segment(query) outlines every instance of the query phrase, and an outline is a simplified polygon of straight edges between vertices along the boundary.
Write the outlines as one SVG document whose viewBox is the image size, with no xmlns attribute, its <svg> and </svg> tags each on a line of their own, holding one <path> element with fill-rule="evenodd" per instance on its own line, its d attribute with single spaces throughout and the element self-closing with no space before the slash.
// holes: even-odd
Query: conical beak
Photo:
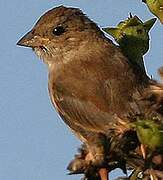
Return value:
<svg viewBox="0 0 163 180">
<path fill-rule="evenodd" d="M 48 39 L 42 38 L 37 34 L 36 34 L 34 30 L 32 30 L 30 31 L 21 38 L 17 43 L 17 45 L 21 46 L 30 47 L 32 48 L 42 46 L 45 42 L 46 40 L 46 43 Z"/>
<path fill-rule="evenodd" d="M 29 32 L 22 37 L 17 43 L 17 45 L 22 46 L 29 47 L 33 47 L 34 43 L 34 35 L 32 31 Z"/>
</svg>

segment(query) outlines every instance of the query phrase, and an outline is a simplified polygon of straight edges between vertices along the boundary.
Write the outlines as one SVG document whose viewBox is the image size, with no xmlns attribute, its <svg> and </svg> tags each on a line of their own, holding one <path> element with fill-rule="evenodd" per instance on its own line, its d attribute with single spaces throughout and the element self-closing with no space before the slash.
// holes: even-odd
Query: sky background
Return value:
<svg viewBox="0 0 163 180">
<path fill-rule="evenodd" d="M 121 20 L 126 19 L 130 11 L 145 20 L 152 17 L 145 5 L 139 0 L 63 0 L 48 0 L 44 1 L 38 0 L 0 0 L 0 37 L 1 41 L 0 48 L 0 131 L 0 180 L 78 180 L 79 176 L 67 176 L 66 166 L 76 152 L 76 150 L 80 143 L 74 135 L 70 131 L 57 115 L 52 106 L 49 99 L 47 87 L 47 67 L 35 55 L 30 49 L 17 47 L 16 43 L 33 25 L 40 16 L 46 11 L 51 8 L 62 4 L 68 6 L 79 7 L 93 20 L 101 27 L 114 26 Z M 145 57 L 146 66 L 149 74 L 158 79 L 157 70 L 163 63 L 163 27 L 158 20 L 151 32 L 152 41 L 150 50 Z M 111 174 L 111 180 L 121 172 L 117 171 Z"/>
</svg>

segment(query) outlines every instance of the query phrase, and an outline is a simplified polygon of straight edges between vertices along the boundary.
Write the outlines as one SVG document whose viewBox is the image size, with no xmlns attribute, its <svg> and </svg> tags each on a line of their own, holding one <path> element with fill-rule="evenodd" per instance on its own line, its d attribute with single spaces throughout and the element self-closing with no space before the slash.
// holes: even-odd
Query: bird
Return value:
<svg viewBox="0 0 163 180">
<path fill-rule="evenodd" d="M 147 6 L 152 14 L 153 14 L 159 19 L 162 24 L 163 24 L 163 1 L 161 0 L 142 0 L 142 2 L 146 3 Z"/>
<path fill-rule="evenodd" d="M 125 20 L 121 21 L 115 28 L 110 27 L 104 28 L 103 29 L 105 32 L 112 36 L 119 45 L 124 55 L 131 61 L 138 64 L 142 70 L 145 70 L 143 58 L 143 54 L 144 55 L 148 52 L 149 48 L 149 40 L 150 40 L 149 36 L 149 32 L 156 20 L 156 18 L 153 18 L 145 22 L 142 22 L 138 16 L 132 16 L 131 12 L 130 15 L 130 17 Z"/>
<path fill-rule="evenodd" d="M 128 127 L 127 125 L 130 120 L 130 116 L 143 114 L 146 108 L 144 100 L 140 102 L 144 89 L 147 89 L 151 83 L 149 78 L 146 74 L 139 71 L 136 65 L 131 63 L 123 54 L 120 48 L 115 45 L 110 39 L 108 39 L 100 28 L 78 8 L 59 6 L 52 9 L 43 14 L 31 30 L 18 41 L 17 45 L 32 48 L 38 57 L 46 63 L 48 68 L 48 86 L 50 98 L 53 105 L 63 120 L 71 130 L 86 146 L 89 151 L 87 158 L 91 167 L 97 167 L 101 180 L 108 180 L 107 171 L 106 167 L 108 163 L 107 161 L 111 139 L 125 132 Z"/>
</svg>

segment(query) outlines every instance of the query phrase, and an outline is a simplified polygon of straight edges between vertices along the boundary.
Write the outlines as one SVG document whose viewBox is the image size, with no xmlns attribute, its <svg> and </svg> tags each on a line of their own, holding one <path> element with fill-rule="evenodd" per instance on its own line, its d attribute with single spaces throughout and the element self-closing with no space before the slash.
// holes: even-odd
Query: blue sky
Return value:
<svg viewBox="0 0 163 180">
<path fill-rule="evenodd" d="M 101 27 L 112 26 L 116 25 L 119 21 L 125 19 L 128 15 L 131 12 L 146 20 L 152 17 L 144 4 L 139 0 L 102 0 L 98 1 L 90 0 L 60 0 L 52 1 L 48 0 L 44 1 L 36 0 L 0 0 L 0 13 L 1 21 L 0 36 L 1 40 L 0 49 L 0 83 L 0 116 L 0 179 L 7 180 L 53 180 L 57 179 L 66 180 L 76 180 L 80 177 L 67 175 L 66 167 L 69 161 L 72 159 L 75 152 L 80 143 L 76 138 L 61 120 L 54 110 L 49 99 L 47 87 L 47 67 L 35 55 L 30 49 L 17 47 L 16 43 L 33 25 L 40 16 L 46 11 L 51 8 L 62 4 L 69 6 L 78 7 L 82 10 Z M 157 79 L 157 70 L 163 63 L 163 27 L 158 20 L 151 32 L 151 48 L 145 57 L 146 66 L 150 75 Z M 111 174 L 111 180 L 116 175 L 119 171 Z"/>
</svg>

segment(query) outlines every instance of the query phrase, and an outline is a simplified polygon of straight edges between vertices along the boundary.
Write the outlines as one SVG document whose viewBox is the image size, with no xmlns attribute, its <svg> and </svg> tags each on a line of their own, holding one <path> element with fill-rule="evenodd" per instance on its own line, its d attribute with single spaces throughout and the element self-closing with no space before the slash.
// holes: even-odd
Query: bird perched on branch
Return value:
<svg viewBox="0 0 163 180">
<path fill-rule="evenodd" d="M 149 50 L 149 40 L 150 40 L 149 36 L 149 32 L 156 20 L 156 18 L 151 19 L 143 23 L 137 16 L 132 16 L 130 13 L 130 17 L 126 20 L 122 21 L 114 28 L 103 28 L 104 32 L 105 31 L 112 36 L 119 45 L 122 50 L 123 54 L 131 61 L 134 63 L 136 63 L 141 66 L 139 67 L 144 70 L 145 70 L 143 59 L 143 55 Z"/>
<path fill-rule="evenodd" d="M 133 64 L 122 54 L 121 50 L 112 43 L 111 40 L 107 39 L 99 27 L 78 9 L 74 8 L 68 8 L 63 6 L 59 6 L 45 13 L 38 21 L 31 31 L 26 34 L 17 44 L 21 46 L 31 47 L 40 58 L 48 65 L 49 75 L 49 93 L 54 106 L 64 121 L 70 128 L 86 146 L 89 151 L 87 158 L 89 165 L 98 169 L 98 173 L 102 180 L 108 179 L 107 174 L 108 155 L 110 147 L 110 139 L 121 136 L 126 130 L 131 115 L 143 114 L 145 106 L 142 101 L 139 105 L 139 101 L 144 89 L 148 87 L 150 83 L 148 78 L 145 73 L 141 74 Z"/>
</svg>

